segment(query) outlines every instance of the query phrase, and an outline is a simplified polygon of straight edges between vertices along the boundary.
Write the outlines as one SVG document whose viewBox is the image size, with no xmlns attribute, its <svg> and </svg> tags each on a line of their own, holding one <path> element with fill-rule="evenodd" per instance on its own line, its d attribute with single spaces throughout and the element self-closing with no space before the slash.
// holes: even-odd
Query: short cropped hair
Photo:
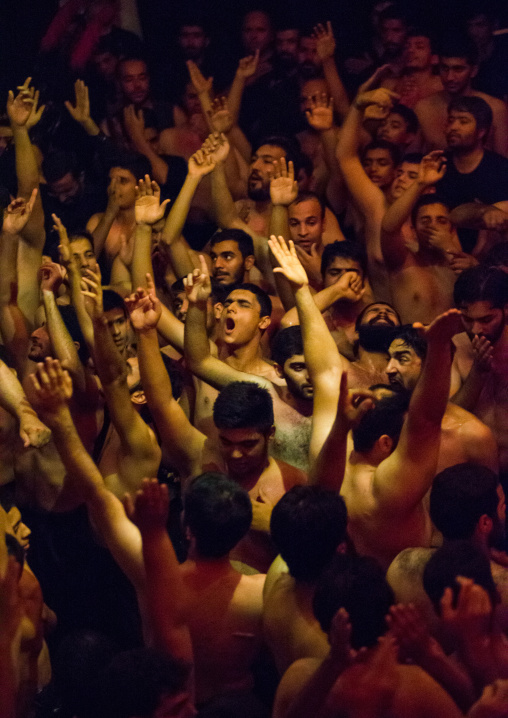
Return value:
<svg viewBox="0 0 508 718">
<path fill-rule="evenodd" d="M 324 217 L 325 213 L 326 207 L 324 200 L 317 194 L 313 192 L 307 191 L 309 192 L 299 192 L 295 200 L 291 204 L 291 206 L 300 204 L 305 201 L 314 200 L 319 204 L 321 211 L 321 217 Z"/>
<path fill-rule="evenodd" d="M 498 601 L 497 589 L 492 576 L 488 555 L 473 541 L 462 540 L 447 542 L 432 555 L 425 567 L 423 575 L 423 584 L 425 591 L 429 597 L 437 614 L 440 615 L 440 602 L 446 588 L 450 587 L 454 595 L 454 603 L 456 603 L 460 588 L 456 580 L 457 576 L 473 579 L 475 583 L 484 588 L 489 594 L 493 607 Z"/>
<path fill-rule="evenodd" d="M 256 144 L 255 147 L 256 151 L 263 145 L 273 146 L 281 148 L 285 153 L 286 162 L 292 161 L 294 166 L 295 176 L 297 175 L 300 168 L 299 161 L 301 154 L 300 145 L 296 139 L 283 135 L 270 135 L 262 137 Z"/>
<path fill-rule="evenodd" d="M 433 523 L 446 540 L 471 539 L 480 518 L 485 515 L 495 519 L 499 500 L 497 489 L 499 483 L 497 475 L 487 467 L 471 463 L 463 463 L 446 468 L 437 474 L 433 481 L 430 496 L 430 516 Z"/>
<path fill-rule="evenodd" d="M 272 303 L 270 297 L 267 292 L 266 292 L 258 286 L 249 282 L 245 282 L 234 286 L 233 290 L 229 285 L 228 297 L 234 290 L 245 290 L 250 292 L 255 295 L 260 306 L 260 317 L 266 316 L 270 317 L 272 312 Z"/>
<path fill-rule="evenodd" d="M 411 108 L 399 103 L 395 103 L 392 107 L 389 112 L 389 114 L 396 114 L 402 117 L 405 122 L 407 126 L 407 131 L 412 134 L 416 134 L 419 128 L 419 124 L 417 116 L 415 112 Z"/>
<path fill-rule="evenodd" d="M 239 251 L 244 259 L 248 256 L 254 255 L 254 246 L 252 237 L 244 230 L 231 228 L 227 229 L 219 230 L 213 234 L 209 241 L 210 241 L 210 247 L 213 247 L 217 244 L 224 241 L 233 241 L 237 243 Z"/>
<path fill-rule="evenodd" d="M 206 472 L 195 478 L 190 485 L 184 497 L 184 520 L 196 541 L 196 549 L 199 556 L 206 558 L 223 558 L 242 539 L 249 529 L 252 519 L 252 506 L 248 493 L 224 474 L 217 472 Z"/>
<path fill-rule="evenodd" d="M 502 270 L 481 265 L 476 267 L 470 268 L 461 273 L 457 279 L 454 286 L 454 300 L 455 306 L 459 308 L 466 305 L 481 301 L 487 301 L 491 303 L 493 307 L 502 309 L 508 302 L 508 277 Z"/>
<path fill-rule="evenodd" d="M 114 309 L 122 309 L 122 310 L 127 318 L 127 312 L 124 300 L 116 291 L 109 289 L 103 289 L 103 308 L 105 313 Z"/>
<path fill-rule="evenodd" d="M 405 344 L 414 351 L 419 358 L 423 360 L 426 356 L 427 350 L 427 342 L 413 326 L 408 324 L 395 328 L 393 331 L 392 342 L 398 339 L 402 340 Z"/>
<path fill-rule="evenodd" d="M 341 241 L 335 240 L 333 243 L 327 244 L 324 248 L 321 260 L 321 273 L 323 277 L 335 258 L 339 257 L 352 260 L 358 263 L 365 276 L 367 269 L 367 260 L 364 248 L 358 242 L 348 239 Z"/>
<path fill-rule="evenodd" d="M 472 96 L 461 96 L 452 99 L 448 106 L 448 113 L 455 112 L 466 112 L 471 114 L 475 119 L 478 130 L 485 130 L 485 137 L 489 132 L 492 126 L 493 120 L 493 113 L 489 104 L 480 97 Z"/>
<path fill-rule="evenodd" d="M 335 613 L 342 607 L 348 612 L 351 627 L 351 646 L 355 649 L 374 646 L 379 638 L 386 632 L 386 616 L 394 602 L 394 595 L 385 578 L 385 573 L 376 560 L 370 557 L 351 556 L 338 554 L 318 580 L 313 601 L 314 614 L 324 632 L 329 633 Z"/>
<path fill-rule="evenodd" d="M 151 167 L 149 161 L 143 155 L 136 153 L 124 151 L 115 151 L 108 154 L 107 161 L 109 169 L 118 168 L 128 170 L 133 176 L 137 183 L 140 179 L 144 179 L 145 175 L 151 173 Z"/>
<path fill-rule="evenodd" d="M 411 220 L 413 225 L 415 225 L 419 212 L 421 208 L 437 204 L 441 204 L 449 210 L 450 208 L 448 202 L 438 194 L 434 194 L 425 194 L 419 197 L 412 209 L 411 214 Z"/>
<path fill-rule="evenodd" d="M 252 428 L 264 433 L 268 432 L 274 424 L 273 401 L 268 391 L 252 382 L 233 382 L 221 390 L 214 404 L 213 413 L 214 422 L 218 429 L 239 429 Z"/>
<path fill-rule="evenodd" d="M 282 367 L 288 359 L 296 355 L 303 355 L 304 351 L 302 335 L 300 325 L 288 327 L 281 329 L 273 339 L 271 343 L 271 356 L 272 360 Z"/>
<path fill-rule="evenodd" d="M 482 264 L 490 268 L 495 268 L 503 266 L 508 266 L 508 242 L 504 241 L 500 241 L 491 247 L 485 256 Z"/>
<path fill-rule="evenodd" d="M 361 159 L 362 163 L 365 161 L 367 153 L 372 150 L 382 149 L 388 152 L 395 167 L 399 165 L 401 160 L 401 153 L 399 147 L 391 142 L 383 139 L 379 139 L 368 143 L 363 149 L 361 153 Z"/>
<path fill-rule="evenodd" d="M 456 33 L 450 33 L 443 36 L 439 44 L 438 51 L 439 58 L 464 58 L 469 65 L 474 66 L 478 64 L 478 51 L 473 41 L 465 35 Z"/>
<path fill-rule="evenodd" d="M 75 231 L 69 235 L 69 242 L 72 243 L 79 240 L 84 239 L 88 240 L 92 246 L 92 249 L 94 249 L 94 238 L 92 234 L 88 230 L 84 229 L 83 230 Z"/>
<path fill-rule="evenodd" d="M 335 554 L 338 546 L 346 540 L 347 520 L 347 510 L 343 498 L 337 494 L 317 486 L 294 486 L 276 503 L 271 516 L 270 531 L 273 542 L 289 569 L 290 575 L 297 580 L 307 582 L 315 581 Z"/>
<path fill-rule="evenodd" d="M 404 416 L 407 409 L 409 400 L 406 392 L 398 392 L 392 396 L 382 398 L 376 402 L 375 406 L 363 416 L 359 424 L 352 432 L 355 451 L 363 453 L 371 450 L 378 439 L 384 435 L 388 435 L 392 440 L 395 448 L 398 442 L 404 421 Z"/>
<path fill-rule="evenodd" d="M 77 179 L 80 171 L 78 165 L 76 153 L 59 149 L 56 149 L 46 154 L 42 162 L 42 172 L 48 184 L 51 184 L 61 179 L 66 175 L 70 173 Z"/>
</svg>

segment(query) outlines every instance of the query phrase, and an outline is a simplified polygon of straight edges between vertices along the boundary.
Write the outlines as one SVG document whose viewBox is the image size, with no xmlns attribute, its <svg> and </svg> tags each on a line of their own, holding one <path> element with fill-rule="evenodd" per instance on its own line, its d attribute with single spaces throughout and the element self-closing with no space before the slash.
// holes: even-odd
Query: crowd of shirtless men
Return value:
<svg viewBox="0 0 508 718">
<path fill-rule="evenodd" d="M 213 88 L 207 28 L 196 19 L 181 25 L 178 36 L 182 95 L 173 104 L 157 100 L 143 52 L 120 51 L 108 32 L 72 56 L 66 100 L 55 98 L 42 70 L 9 91 L 0 131 L 0 718 L 191 718 L 333 718 L 502 718 L 508 716 L 508 557 L 505 533 L 508 462 L 508 105 L 491 58 L 503 48 L 487 13 L 470 13 L 464 34 L 445 34 L 440 45 L 425 29 L 412 25 L 391 1 L 374 7 L 372 53 L 336 63 L 336 42 L 330 21 L 307 33 L 287 22 L 274 30 L 267 12 L 255 10 L 243 16 L 244 55 L 225 88 Z M 60 9 L 41 44 L 45 57 L 69 58 L 62 14 L 75 0 Z M 98 1 L 87 32 L 111 3 Z"/>
</svg>

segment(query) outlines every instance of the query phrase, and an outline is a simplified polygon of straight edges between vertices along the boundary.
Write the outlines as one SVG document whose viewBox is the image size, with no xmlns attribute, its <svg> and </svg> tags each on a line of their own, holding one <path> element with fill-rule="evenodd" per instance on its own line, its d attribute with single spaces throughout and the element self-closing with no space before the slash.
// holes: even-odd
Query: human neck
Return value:
<svg viewBox="0 0 508 718">
<path fill-rule="evenodd" d="M 256 211 L 261 215 L 268 215 L 269 211 L 271 211 L 271 204 L 270 199 L 266 199 L 268 200 L 256 200 L 255 203 Z"/>
<path fill-rule="evenodd" d="M 356 363 L 367 370 L 379 372 L 384 372 L 387 365 L 386 353 L 380 352 L 368 352 L 360 346 L 358 349 L 358 358 Z"/>
<path fill-rule="evenodd" d="M 227 349 L 227 356 L 226 360 L 228 364 L 236 369 L 249 373 L 249 370 L 263 361 L 261 352 L 260 337 L 256 336 L 247 343 L 242 345 L 224 345 Z"/>
<path fill-rule="evenodd" d="M 263 473 L 270 465 L 270 459 L 267 454 L 261 463 L 255 467 L 248 473 L 243 473 L 240 475 L 235 474 L 233 470 L 228 466 L 226 467 L 229 478 L 238 483 L 244 490 L 248 492 L 254 488 L 259 481 Z"/>
<path fill-rule="evenodd" d="M 347 325 L 354 324 L 361 308 L 361 302 L 348 302 L 341 300 L 334 303 L 330 308 L 330 312 L 333 320 L 341 324 Z"/>
<path fill-rule="evenodd" d="M 195 547 L 192 543 L 189 549 L 188 556 L 188 560 L 192 561 L 200 571 L 204 572 L 207 571 L 212 573 L 221 572 L 227 572 L 232 568 L 229 559 L 229 555 L 217 558 L 202 557 L 197 551 Z"/>
<path fill-rule="evenodd" d="M 313 400 L 306 399 L 293 395 L 287 387 L 282 387 L 282 400 L 300 414 L 307 417 L 312 415 L 313 411 Z"/>
<path fill-rule="evenodd" d="M 432 77 L 432 67 L 426 67 L 424 68 L 405 68 L 405 74 L 413 79 L 418 82 L 423 82 L 428 79 Z"/>
<path fill-rule="evenodd" d="M 130 207 L 124 208 L 119 209 L 117 216 L 117 221 L 123 224 L 134 223 L 135 219 L 135 210 L 134 206 Z"/>
<path fill-rule="evenodd" d="M 484 156 L 484 150 L 483 146 L 477 146 L 462 152 L 453 153 L 453 162 L 457 170 L 462 173 L 469 173 L 473 171 L 477 168 Z"/>
</svg>

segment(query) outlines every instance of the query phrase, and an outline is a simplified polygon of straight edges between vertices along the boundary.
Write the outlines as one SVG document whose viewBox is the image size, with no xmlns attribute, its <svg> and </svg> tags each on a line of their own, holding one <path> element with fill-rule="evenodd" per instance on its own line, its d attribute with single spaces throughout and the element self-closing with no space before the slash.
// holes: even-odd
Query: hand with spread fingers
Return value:
<svg viewBox="0 0 508 718">
<path fill-rule="evenodd" d="M 151 179 L 149 175 L 145 175 L 144 180 L 140 179 L 136 188 L 135 216 L 137 224 L 153 225 L 164 217 L 166 207 L 170 200 L 166 199 L 161 203 L 160 199 L 161 191 L 159 185 Z"/>
<path fill-rule="evenodd" d="M 297 289 L 308 285 L 308 277 L 297 255 L 294 243 L 291 239 L 288 246 L 282 236 L 276 237 L 273 234 L 268 241 L 269 246 L 277 261 L 280 266 L 273 269 L 274 273 L 280 273 L 284 275 L 293 286 Z"/>
<path fill-rule="evenodd" d="M 272 205 L 288 206 L 298 197 L 298 184 L 294 177 L 294 166 L 292 160 L 287 163 L 284 157 L 273 162 L 273 170 L 270 174 L 270 197 Z"/>
</svg>

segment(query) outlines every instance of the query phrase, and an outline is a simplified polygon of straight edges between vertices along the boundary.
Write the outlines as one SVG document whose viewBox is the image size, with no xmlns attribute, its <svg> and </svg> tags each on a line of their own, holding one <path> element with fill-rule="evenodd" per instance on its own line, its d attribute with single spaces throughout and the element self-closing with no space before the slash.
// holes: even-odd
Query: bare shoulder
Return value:
<svg viewBox="0 0 508 718">
<path fill-rule="evenodd" d="M 273 710 L 272 718 L 285 718 L 291 705 L 302 689 L 314 674 L 321 664 L 322 660 L 313 658 L 304 658 L 296 661 L 287 669 L 282 678 L 277 689 Z"/>
<path fill-rule="evenodd" d="M 277 466 L 283 481 L 284 489 L 286 491 L 297 485 L 306 485 L 308 480 L 305 472 L 281 460 L 274 460 Z"/>
<path fill-rule="evenodd" d="M 103 216 L 104 213 L 94 213 L 89 219 L 86 226 L 87 231 L 92 232 L 95 230 Z"/>
<path fill-rule="evenodd" d="M 475 91 L 475 96 L 479 97 L 489 104 L 494 114 L 502 112 L 504 115 L 507 111 L 507 107 L 505 103 L 500 99 L 480 91 Z"/>
</svg>

